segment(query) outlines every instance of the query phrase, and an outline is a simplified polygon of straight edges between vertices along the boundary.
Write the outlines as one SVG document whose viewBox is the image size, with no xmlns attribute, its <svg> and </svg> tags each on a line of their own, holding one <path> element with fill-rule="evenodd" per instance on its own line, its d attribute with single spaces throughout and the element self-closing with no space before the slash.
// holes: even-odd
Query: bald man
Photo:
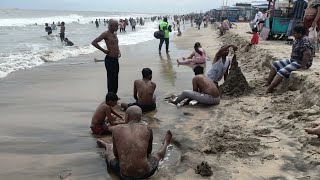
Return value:
<svg viewBox="0 0 320 180">
<path fill-rule="evenodd" d="M 152 176 L 156 171 L 158 167 L 159 161 L 164 158 L 167 148 L 171 141 L 172 135 L 171 131 L 167 131 L 162 147 L 158 151 L 151 155 L 152 150 L 153 136 L 152 130 L 145 125 L 140 123 L 142 114 L 141 108 L 137 106 L 132 106 L 127 109 L 126 114 L 126 120 L 129 124 L 119 125 L 115 126 L 112 134 L 113 140 L 113 144 L 108 144 L 101 140 L 97 140 L 98 147 L 105 148 L 106 162 L 109 168 L 110 168 L 122 179 L 146 179 Z"/>
<path fill-rule="evenodd" d="M 121 56 L 121 53 L 119 47 L 118 39 L 116 33 L 118 29 L 118 21 L 111 19 L 109 22 L 108 31 L 103 32 L 103 33 L 92 42 L 93 43 L 91 44 L 99 50 L 106 54 L 105 61 L 105 66 L 107 73 L 107 80 L 108 92 L 112 92 L 116 94 L 117 94 L 118 88 L 118 83 L 119 65 L 118 58 L 122 57 Z M 103 40 L 106 42 L 107 49 L 103 49 L 98 43 Z"/>
</svg>

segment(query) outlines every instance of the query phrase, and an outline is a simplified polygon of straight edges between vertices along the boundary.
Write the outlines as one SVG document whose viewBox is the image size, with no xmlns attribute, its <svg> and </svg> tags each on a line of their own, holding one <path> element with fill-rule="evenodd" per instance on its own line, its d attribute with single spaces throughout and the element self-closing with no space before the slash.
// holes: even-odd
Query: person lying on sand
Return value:
<svg viewBox="0 0 320 180">
<path fill-rule="evenodd" d="M 234 45 L 226 45 L 222 47 L 221 48 L 216 54 L 213 60 L 213 63 L 211 68 L 207 71 L 207 75 L 215 84 L 218 88 L 218 83 L 224 76 L 224 80 L 226 80 L 228 76 L 229 73 L 230 61 L 228 58 L 229 52 L 230 47 L 232 47 L 234 51 L 237 51 L 238 48 Z"/>
<path fill-rule="evenodd" d="M 196 42 L 194 46 L 195 51 L 193 51 L 191 55 L 187 58 L 184 58 L 183 56 L 183 61 L 181 61 L 177 60 L 178 65 L 183 65 L 200 64 L 205 64 L 206 62 L 206 54 L 203 48 L 202 48 L 200 43 L 198 42 Z"/>
<path fill-rule="evenodd" d="M 312 66 L 313 58 L 314 46 L 310 42 L 306 36 L 305 37 L 306 30 L 304 27 L 300 26 L 296 26 L 293 30 L 293 35 L 295 39 L 295 40 L 292 46 L 292 50 L 291 57 L 288 59 L 279 60 L 272 63 L 268 79 L 266 85 L 268 87 L 266 91 L 268 93 L 272 93 L 274 89 L 278 86 L 285 76 L 285 78 L 288 78 L 292 71 L 295 71 L 301 69 L 307 69 L 311 67 Z"/>
<path fill-rule="evenodd" d="M 181 95 L 180 94 L 176 100 L 170 99 L 169 101 L 174 104 L 176 105 L 186 99 L 189 99 L 183 104 L 185 105 L 189 104 L 192 100 L 196 100 L 198 103 L 208 105 L 216 105 L 220 103 L 220 94 L 218 89 L 211 79 L 204 75 L 204 68 L 200 66 L 196 66 L 194 69 L 195 76 L 192 81 L 193 87 L 193 91 L 189 90 L 187 90 L 183 91 Z"/>
<path fill-rule="evenodd" d="M 142 114 L 142 110 L 137 106 L 132 106 L 127 109 L 129 124 L 114 126 L 112 134 L 113 144 L 108 144 L 101 140 L 97 140 L 97 143 L 100 148 L 105 148 L 105 154 L 107 166 L 111 169 L 122 179 L 146 179 L 152 176 L 156 171 L 159 165 L 159 161 L 163 159 L 165 155 L 167 148 L 171 142 L 172 134 L 169 129 L 166 134 L 161 148 L 156 152 L 152 154 L 153 134 L 152 130 L 145 125 L 140 123 Z"/>
<path fill-rule="evenodd" d="M 118 96 L 114 93 L 113 92 L 109 92 L 106 96 L 104 102 L 100 104 L 98 108 L 96 110 L 92 118 L 91 126 L 90 127 L 94 135 L 103 135 L 110 134 L 111 132 L 111 127 L 120 124 L 124 124 L 126 123 L 122 117 L 111 108 L 117 105 L 117 101 L 119 100 Z M 118 117 L 119 118 L 123 121 L 116 121 Z"/>
<path fill-rule="evenodd" d="M 152 82 L 152 70 L 148 68 L 143 68 L 142 73 L 143 79 L 135 80 L 134 85 L 134 91 L 133 95 L 136 101 L 135 103 L 129 103 L 131 104 L 123 103 L 120 106 L 126 110 L 129 107 L 135 105 L 139 106 L 142 110 L 144 112 L 148 112 L 152 111 L 156 109 L 156 101 L 154 97 L 154 93 L 156 88 L 156 83 Z"/>
<path fill-rule="evenodd" d="M 306 128 L 305 131 L 309 134 L 314 135 L 318 135 L 319 138 L 320 136 L 320 125 L 315 128 Z"/>
</svg>

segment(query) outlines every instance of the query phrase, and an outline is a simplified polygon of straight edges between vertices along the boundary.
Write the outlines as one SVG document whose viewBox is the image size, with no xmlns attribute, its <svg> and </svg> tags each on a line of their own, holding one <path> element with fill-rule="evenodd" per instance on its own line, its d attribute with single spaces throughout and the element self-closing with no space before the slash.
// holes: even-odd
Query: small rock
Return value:
<svg viewBox="0 0 320 180">
<path fill-rule="evenodd" d="M 195 168 L 195 173 L 198 174 L 200 174 L 202 176 L 212 176 L 213 172 L 207 162 L 203 161 L 199 166 L 198 164 L 196 170 Z"/>
</svg>

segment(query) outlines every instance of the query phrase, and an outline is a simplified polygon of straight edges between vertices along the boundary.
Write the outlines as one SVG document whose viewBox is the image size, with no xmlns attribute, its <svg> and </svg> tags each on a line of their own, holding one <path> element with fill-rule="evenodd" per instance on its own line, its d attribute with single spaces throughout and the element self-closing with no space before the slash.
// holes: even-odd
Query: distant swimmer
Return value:
<svg viewBox="0 0 320 180">
<path fill-rule="evenodd" d="M 100 104 L 98 108 L 96 110 L 92 118 L 91 126 L 90 127 L 94 135 L 105 135 L 111 133 L 110 127 L 116 125 L 121 124 L 125 124 L 125 122 L 122 116 L 121 116 L 112 109 L 116 104 L 117 106 L 118 97 L 115 93 L 111 92 L 109 92 L 106 96 L 104 102 Z M 116 120 L 119 119 L 121 120 Z"/>
<path fill-rule="evenodd" d="M 73 46 L 75 44 L 72 42 L 67 38 L 65 38 L 64 41 L 65 41 L 67 46 Z"/>
<path fill-rule="evenodd" d="M 105 155 L 107 166 L 116 173 L 116 175 L 120 177 L 120 179 L 130 180 L 141 179 L 147 179 L 153 175 L 157 172 L 160 161 L 164 159 L 167 149 L 171 142 L 172 134 L 170 130 L 167 131 L 162 142 L 162 144 L 158 150 L 152 153 L 153 137 L 153 131 L 146 125 L 141 122 L 142 113 L 140 108 L 136 106 L 131 106 L 133 107 L 128 108 L 126 114 L 128 120 L 128 124 L 119 125 L 115 126 L 112 130 L 112 144 L 108 144 L 102 140 L 97 140 L 97 145 L 101 148 L 105 148 Z"/>
<path fill-rule="evenodd" d="M 53 22 L 51 26 L 52 30 L 57 30 L 57 28 L 54 22 Z"/>
<path fill-rule="evenodd" d="M 48 23 L 45 23 L 45 30 L 48 34 L 48 35 L 52 34 L 52 29 L 49 25 L 48 27 Z"/>
<path fill-rule="evenodd" d="M 65 24 L 63 21 L 61 24 L 60 32 L 60 36 L 61 42 L 63 42 L 65 38 Z"/>
<path fill-rule="evenodd" d="M 122 108 L 126 109 L 131 106 L 137 105 L 141 108 L 143 112 L 148 112 L 152 111 L 156 109 L 156 102 L 154 97 L 154 93 L 156 88 L 156 83 L 152 82 L 152 70 L 148 68 L 143 68 L 142 73 L 143 79 L 141 79 L 135 80 L 134 85 L 134 93 L 133 95 L 136 101 L 137 102 L 129 104 L 123 103 L 121 105 Z"/>
<path fill-rule="evenodd" d="M 95 22 L 96 28 L 99 28 L 99 23 L 97 18 Z"/>
<path fill-rule="evenodd" d="M 61 26 L 60 20 L 59 22 L 58 20 L 57 26 Z"/>
</svg>

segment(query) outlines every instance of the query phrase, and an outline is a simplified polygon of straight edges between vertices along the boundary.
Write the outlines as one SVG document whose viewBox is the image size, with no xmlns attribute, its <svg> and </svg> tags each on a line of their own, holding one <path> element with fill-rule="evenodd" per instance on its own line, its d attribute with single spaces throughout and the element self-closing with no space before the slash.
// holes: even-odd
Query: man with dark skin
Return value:
<svg viewBox="0 0 320 180">
<path fill-rule="evenodd" d="M 126 120 L 129 124 L 119 125 L 114 127 L 112 133 L 113 144 L 108 144 L 101 140 L 97 140 L 98 147 L 105 148 L 106 162 L 109 168 L 110 168 L 122 179 L 146 179 L 152 176 L 156 171 L 160 160 L 164 158 L 167 148 L 171 142 L 172 134 L 169 129 L 166 134 L 163 143 L 162 147 L 156 152 L 152 154 L 153 134 L 152 130 L 148 128 L 145 124 L 140 123 L 142 114 L 142 110 L 137 106 L 132 106 L 127 109 L 126 114 Z"/>
<path fill-rule="evenodd" d="M 195 76 L 192 81 L 193 87 L 193 91 L 189 90 L 187 90 L 183 91 L 181 95 L 180 94 L 176 100 L 170 99 L 170 102 L 176 105 L 183 101 L 183 100 L 188 99 L 184 104 L 185 105 L 189 104 L 191 100 L 196 100 L 197 102 L 201 104 L 212 105 L 216 105 L 220 103 L 220 94 L 218 89 L 211 79 L 205 75 L 203 73 L 204 68 L 200 66 L 198 66 L 194 68 L 194 70 Z"/>
<path fill-rule="evenodd" d="M 102 102 L 96 110 L 92 118 L 91 126 L 90 127 L 94 135 L 105 135 L 111 133 L 111 127 L 120 124 L 125 124 L 125 122 L 123 118 L 111 108 L 117 105 L 118 97 L 117 95 L 111 92 L 107 94 L 104 102 Z M 121 119 L 120 121 L 116 119 Z"/>
<path fill-rule="evenodd" d="M 116 32 L 117 32 L 118 28 L 118 21 L 114 20 L 115 19 L 110 19 L 109 24 L 109 30 L 104 32 L 92 42 L 92 45 L 98 49 L 99 50 L 106 54 L 105 61 L 105 67 L 107 72 L 107 76 L 108 92 L 113 92 L 117 95 L 118 87 L 118 81 L 119 67 L 119 63 L 118 58 L 122 57 L 121 56 L 121 53 L 119 48 L 119 44 Z M 106 42 L 107 49 L 103 49 L 98 43 L 103 40 Z"/>
<path fill-rule="evenodd" d="M 65 36 L 65 23 L 63 22 L 61 23 L 60 32 L 60 36 L 61 42 L 64 42 Z"/>
<path fill-rule="evenodd" d="M 133 95 L 136 101 L 136 103 L 129 103 L 131 104 L 123 103 L 120 106 L 126 110 L 129 107 L 135 105 L 139 106 L 142 110 L 144 112 L 148 112 L 152 111 L 156 109 L 156 105 L 155 101 L 154 94 L 156 88 L 156 84 L 155 83 L 151 81 L 152 77 L 152 70 L 148 68 L 144 68 L 142 71 L 143 79 L 135 80 L 134 85 L 134 90 Z"/>
</svg>

